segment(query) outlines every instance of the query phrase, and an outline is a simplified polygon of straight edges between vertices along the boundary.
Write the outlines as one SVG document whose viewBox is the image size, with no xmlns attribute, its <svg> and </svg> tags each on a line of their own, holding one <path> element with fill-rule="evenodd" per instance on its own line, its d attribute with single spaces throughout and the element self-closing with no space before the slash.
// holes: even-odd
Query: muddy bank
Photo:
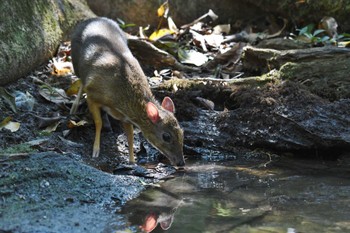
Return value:
<svg viewBox="0 0 350 233">
<path fill-rule="evenodd" d="M 122 175 L 112 175 L 83 164 L 72 155 L 63 155 L 55 153 L 40 153 L 13 158 L 1 158 L 0 165 L 0 194 L 1 198 L 0 205 L 0 230 L 6 232 L 102 232 L 111 223 L 111 227 L 119 221 L 123 221 L 119 215 L 115 214 L 123 203 L 137 196 L 144 188 L 138 177 Z"/>
<path fill-rule="evenodd" d="M 185 144 L 188 150 L 187 154 L 199 154 L 204 151 L 203 148 L 213 151 L 223 151 L 232 152 L 241 151 L 242 148 L 270 150 L 280 154 L 288 154 L 295 157 L 336 160 L 350 149 L 350 133 L 349 129 L 350 121 L 350 101 L 346 99 L 331 101 L 314 94 L 304 86 L 295 82 L 277 79 L 263 84 L 250 84 L 238 85 L 222 82 L 218 84 L 207 82 L 197 83 L 180 82 L 182 90 L 175 93 L 173 97 L 179 105 L 178 109 L 182 112 L 179 116 L 185 129 Z M 212 110 L 200 98 L 212 104 Z"/>
<path fill-rule="evenodd" d="M 350 100 L 344 99 L 332 102 L 311 93 L 305 88 L 302 85 L 287 81 L 279 84 L 247 89 L 248 88 L 241 88 L 233 93 L 230 98 L 233 108 L 225 113 L 220 114 L 217 123 L 223 135 L 229 135 L 224 144 L 233 146 L 242 145 L 255 148 L 265 148 L 279 151 L 280 152 L 290 152 L 297 156 L 316 157 L 335 160 L 344 152 L 350 148 Z"/>
</svg>

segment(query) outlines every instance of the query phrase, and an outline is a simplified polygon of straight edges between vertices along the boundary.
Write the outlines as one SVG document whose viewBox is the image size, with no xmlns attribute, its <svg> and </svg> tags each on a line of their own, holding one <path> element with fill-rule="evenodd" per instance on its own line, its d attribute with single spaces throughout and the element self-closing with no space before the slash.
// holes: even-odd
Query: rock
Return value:
<svg viewBox="0 0 350 233">
<path fill-rule="evenodd" d="M 95 16 L 87 6 L 85 0 L 68 0 L 43 2 L 36 0 L 32 1 L 28 0 L 17 2 L 6 0 L 0 1 L 0 9 L 2 13 L 0 16 L 1 27 L 0 25 L 0 85 L 14 81 L 22 77 L 52 57 L 61 41 L 63 40 L 64 36 L 68 35 L 77 22 L 85 18 Z"/>
<path fill-rule="evenodd" d="M 219 128 L 223 135 L 227 135 L 226 143 L 222 143 L 229 147 L 242 146 L 254 148 L 264 148 L 282 152 L 294 152 L 296 155 L 310 157 L 319 156 L 331 159 L 336 159 L 342 153 L 350 148 L 350 101 L 347 99 L 331 102 L 312 94 L 300 85 L 292 82 L 285 82 L 280 84 L 248 89 L 244 88 L 234 93 L 231 97 L 236 103 L 235 108 L 221 114 L 218 119 L 217 123 Z"/>
<path fill-rule="evenodd" d="M 144 188 L 135 176 L 121 176 L 108 174 L 70 158 L 56 153 L 39 153 L 18 158 L 2 157 L 0 161 L 0 232 L 100 232 L 119 221 L 123 221 L 122 217 L 115 213 L 122 204 L 138 195 Z"/>
</svg>

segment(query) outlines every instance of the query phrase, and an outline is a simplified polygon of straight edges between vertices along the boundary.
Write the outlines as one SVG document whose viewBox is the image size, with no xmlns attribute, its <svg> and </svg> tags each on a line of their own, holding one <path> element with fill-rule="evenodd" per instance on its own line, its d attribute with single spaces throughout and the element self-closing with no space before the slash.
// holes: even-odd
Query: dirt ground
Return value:
<svg viewBox="0 0 350 233">
<path fill-rule="evenodd" d="M 16 114 L 11 108 L 9 104 L 1 98 L 0 105 L 1 115 L 1 120 L 11 116 L 11 121 L 20 123 L 19 129 L 15 132 L 5 129 L 0 130 L 0 147 L 2 156 L 10 156 L 52 151 L 57 153 L 64 154 L 68 153 L 79 155 L 87 163 L 102 170 L 113 172 L 113 169 L 122 162 L 127 163 L 128 158 L 126 141 L 123 135 L 123 131 L 119 122 L 107 116 L 107 114 L 103 115 L 104 123 L 102 131 L 101 148 L 101 156 L 97 159 L 92 159 L 91 156 L 95 130 L 94 125 L 87 107 L 86 102 L 82 103 L 76 115 L 70 116 L 69 111 L 75 96 L 68 97 L 69 99 L 62 103 L 55 103 L 44 98 L 40 93 L 41 87 L 46 86 L 67 90 L 70 86 L 72 82 L 72 75 L 58 77 L 51 74 L 52 70 L 49 63 L 35 71 L 31 74 L 15 83 L 9 85 L 5 87 L 8 93 L 14 96 L 29 93 L 30 99 L 18 107 Z M 141 133 L 136 133 L 136 151 L 139 152 L 140 162 L 144 162 L 141 156 L 145 156 L 143 144 L 146 143 L 142 137 Z M 85 122 L 83 126 L 71 128 L 69 125 L 71 120 L 78 122 L 80 121 Z M 158 162 L 158 158 L 155 157 L 151 158 L 143 159 L 152 164 Z M 34 102 L 33 108 L 29 110 L 30 101 Z M 146 144 L 146 149 L 150 146 Z"/>
<path fill-rule="evenodd" d="M 176 108 L 176 116 L 181 124 L 185 127 L 185 155 L 191 159 L 196 144 L 209 148 L 210 144 L 198 142 L 198 138 L 205 140 L 206 135 L 212 139 L 220 150 L 233 151 L 235 147 L 243 147 L 253 149 L 259 148 L 298 155 L 309 156 L 313 154 L 329 154 L 330 150 L 334 160 L 349 148 L 350 138 L 348 129 L 350 105 L 349 100 L 330 101 L 309 92 L 303 85 L 288 81 L 276 81 L 263 85 L 230 85 L 223 83 L 218 84 L 207 82 L 185 88 L 181 88 L 176 92 L 164 89 L 155 88 L 154 93 L 157 99 L 161 100 L 164 96 L 168 95 L 174 100 Z M 0 104 L 1 114 L 1 120 L 11 116 L 11 121 L 21 123 L 18 131 L 14 132 L 4 129 L 0 131 L 0 146 L 3 156 L 26 153 L 51 151 L 63 154 L 68 153 L 80 155 L 85 162 L 102 170 L 111 172 L 121 163 L 127 162 L 127 147 L 122 128 L 118 122 L 105 115 L 101 143 L 101 156 L 97 159 L 91 159 L 92 147 L 94 136 L 94 126 L 85 102 L 81 103 L 77 114 L 73 116 L 69 115 L 70 106 L 76 96 L 72 96 L 62 103 L 55 103 L 46 99 L 40 93 L 43 86 L 48 86 L 67 90 L 70 86 L 73 79 L 71 75 L 59 77 L 51 74 L 52 70 L 49 63 L 16 83 L 4 87 L 8 92 L 15 95 L 19 92 L 24 93 L 29 93 L 34 103 L 33 109 L 29 111 L 25 105 L 18 108 L 18 112 L 14 113 L 2 97 Z M 165 159 L 144 140 L 141 133 L 137 131 L 135 135 L 135 147 L 140 163 L 156 163 L 160 160 L 167 163 Z M 209 126 L 202 132 L 204 138 L 195 132 L 198 127 L 200 119 L 204 112 L 213 113 L 213 118 L 205 123 Z M 77 122 L 87 122 L 82 126 L 70 128 L 70 120 Z M 218 128 L 218 135 L 211 135 L 209 124 Z M 208 102 L 212 104 L 212 109 L 208 106 Z"/>
</svg>

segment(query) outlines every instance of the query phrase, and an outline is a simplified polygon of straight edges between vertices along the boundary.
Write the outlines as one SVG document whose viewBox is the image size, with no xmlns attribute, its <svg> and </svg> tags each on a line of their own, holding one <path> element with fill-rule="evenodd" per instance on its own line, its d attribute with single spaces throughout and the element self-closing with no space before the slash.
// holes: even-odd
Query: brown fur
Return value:
<svg viewBox="0 0 350 233">
<path fill-rule="evenodd" d="M 175 165 L 184 166 L 183 149 L 183 132 L 178 123 L 172 111 L 173 105 L 171 100 L 165 99 L 161 106 L 154 98 L 146 78 L 137 60 L 131 53 L 128 47 L 123 33 L 117 24 L 112 20 L 105 18 L 94 18 L 83 22 L 78 25 L 72 37 L 72 55 L 74 70 L 82 82 L 87 95 L 87 101 L 95 123 L 96 129 L 96 133 L 93 152 L 93 157 L 98 157 L 100 148 L 100 134 L 102 123 L 100 113 L 100 109 L 104 110 L 116 119 L 122 121 L 128 138 L 130 158 L 130 162 L 134 162 L 133 147 L 133 126 L 139 127 L 146 139 L 168 158 Z M 152 122 L 147 111 L 148 106 L 154 106 L 159 117 L 158 122 Z M 73 113 L 76 109 L 76 103 L 72 108 Z"/>
</svg>

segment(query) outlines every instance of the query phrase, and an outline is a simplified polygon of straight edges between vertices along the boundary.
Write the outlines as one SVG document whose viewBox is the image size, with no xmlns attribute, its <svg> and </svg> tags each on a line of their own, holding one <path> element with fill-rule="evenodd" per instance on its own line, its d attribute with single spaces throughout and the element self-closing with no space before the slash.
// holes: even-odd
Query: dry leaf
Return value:
<svg viewBox="0 0 350 233">
<path fill-rule="evenodd" d="M 7 117 L 1 122 L 0 123 L 0 130 L 2 128 L 9 123 L 12 119 L 12 118 L 13 117 L 9 116 Z"/>
<path fill-rule="evenodd" d="M 178 28 L 175 23 L 170 16 L 167 18 L 168 23 L 168 27 L 170 30 L 171 31 L 178 33 L 177 32 L 179 31 Z"/>
<path fill-rule="evenodd" d="M 224 69 L 229 68 L 228 66 L 232 66 L 230 68 L 232 72 L 237 70 L 234 69 L 235 64 L 237 64 L 241 57 L 243 52 L 243 49 L 246 44 L 244 43 L 236 43 L 231 49 L 222 54 L 218 54 L 218 55 L 214 57 L 214 59 L 209 61 L 209 62 L 204 65 L 205 68 L 211 70 L 215 69 L 218 65 L 222 65 Z"/>
<path fill-rule="evenodd" d="M 155 41 L 165 36 L 171 35 L 174 34 L 174 31 L 170 30 L 171 29 L 167 29 L 163 28 L 165 29 L 160 29 L 155 31 L 150 35 L 149 39 L 153 41 Z"/>
<path fill-rule="evenodd" d="M 60 116 L 50 117 L 45 117 L 35 116 L 38 120 L 39 124 L 38 122 L 38 127 L 41 128 L 45 128 L 60 121 L 60 120 L 64 118 L 65 117 Z"/>
<path fill-rule="evenodd" d="M 54 103 L 59 104 L 64 103 L 68 103 L 69 101 L 69 99 L 63 89 L 61 89 L 50 87 L 46 85 L 42 85 L 39 90 L 39 94 L 47 100 Z"/>
<path fill-rule="evenodd" d="M 11 132 L 15 132 L 19 130 L 20 126 L 20 123 L 16 122 L 12 122 L 12 121 L 10 122 L 6 125 L 3 127 L 5 128 L 11 131 Z"/>
<path fill-rule="evenodd" d="M 188 64 L 192 64 L 197 66 L 201 66 L 202 65 L 208 61 L 208 57 L 205 55 L 201 53 L 194 50 L 187 50 L 179 49 L 178 52 L 178 56 L 182 64 L 183 63 Z"/>
<path fill-rule="evenodd" d="M 8 116 L 10 117 L 6 117 L 0 124 L 0 130 L 4 128 L 10 130 L 12 132 L 17 132 L 20 127 L 20 123 L 16 122 L 12 122 L 12 117 Z"/>
<path fill-rule="evenodd" d="M 166 18 L 169 11 L 169 5 L 167 0 L 166 2 L 165 2 L 157 9 L 157 13 L 158 17 L 162 17 Z"/>
<path fill-rule="evenodd" d="M 56 131 L 56 130 L 60 123 L 60 121 L 58 121 L 50 125 L 43 130 L 43 132 L 47 132 L 50 133 Z"/>
<path fill-rule="evenodd" d="M 229 24 L 225 24 L 221 25 L 217 25 L 213 28 L 213 32 L 212 34 L 218 35 L 222 35 L 223 33 L 228 34 L 229 34 L 229 33 L 231 29 L 231 25 Z"/>
<path fill-rule="evenodd" d="M 209 51 L 208 50 L 205 44 L 205 40 L 203 35 L 193 30 L 189 30 L 192 35 L 194 39 L 195 40 L 199 42 L 201 46 L 203 51 L 205 52 Z"/>
<path fill-rule="evenodd" d="M 215 48 L 218 48 L 224 40 L 224 37 L 221 35 L 217 35 L 214 34 L 210 35 L 205 35 L 203 36 L 205 41 L 206 41 L 206 43 Z"/>
<path fill-rule="evenodd" d="M 70 87 L 66 90 L 66 94 L 69 96 L 76 95 L 78 92 L 80 88 L 81 84 L 81 80 L 79 79 L 78 79 L 72 83 Z"/>
<path fill-rule="evenodd" d="M 71 62 L 67 62 L 67 61 L 60 60 L 53 58 L 53 70 L 52 74 L 59 76 L 64 76 L 73 72 L 73 66 Z"/>
<path fill-rule="evenodd" d="M 15 102 L 15 97 L 10 94 L 5 88 L 1 87 L 0 88 L 0 97 L 2 97 L 5 101 L 6 102 L 8 103 L 12 111 L 15 113 L 17 112 L 16 101 Z"/>
<path fill-rule="evenodd" d="M 78 122 L 74 121 L 75 120 L 70 120 L 68 123 L 68 128 L 70 128 L 70 129 L 86 125 L 88 122 L 84 120 L 82 120 Z"/>
</svg>

